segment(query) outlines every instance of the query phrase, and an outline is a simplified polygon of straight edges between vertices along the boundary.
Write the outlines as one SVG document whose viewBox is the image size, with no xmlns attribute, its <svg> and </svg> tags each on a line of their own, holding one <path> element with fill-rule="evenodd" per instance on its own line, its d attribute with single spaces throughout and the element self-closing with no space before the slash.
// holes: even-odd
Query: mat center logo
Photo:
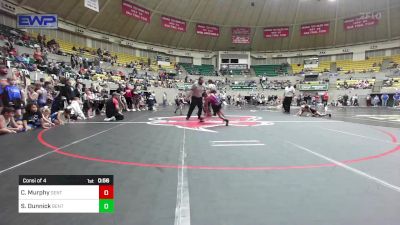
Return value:
<svg viewBox="0 0 400 225">
<path fill-rule="evenodd" d="M 207 117 L 204 122 L 200 122 L 196 117 L 192 118 L 187 121 L 185 116 L 174 116 L 172 117 L 162 117 L 150 118 L 148 124 L 153 125 L 170 126 L 174 126 L 179 128 L 195 130 L 209 132 L 216 132 L 218 131 L 208 129 L 210 128 L 219 127 L 224 127 L 226 123 L 217 117 Z M 260 126 L 273 125 L 272 122 L 265 121 L 261 121 L 262 117 L 250 116 L 226 116 L 229 120 L 229 126 L 238 127 L 251 127 Z"/>
</svg>

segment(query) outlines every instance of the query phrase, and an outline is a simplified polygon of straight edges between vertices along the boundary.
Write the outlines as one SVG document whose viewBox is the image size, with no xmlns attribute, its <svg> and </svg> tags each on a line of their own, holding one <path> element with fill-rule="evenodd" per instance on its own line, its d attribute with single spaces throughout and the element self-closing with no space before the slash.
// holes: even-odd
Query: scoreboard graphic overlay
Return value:
<svg viewBox="0 0 400 225">
<path fill-rule="evenodd" d="M 18 202 L 19 213 L 114 213 L 114 194 L 113 175 L 19 175 Z"/>
</svg>

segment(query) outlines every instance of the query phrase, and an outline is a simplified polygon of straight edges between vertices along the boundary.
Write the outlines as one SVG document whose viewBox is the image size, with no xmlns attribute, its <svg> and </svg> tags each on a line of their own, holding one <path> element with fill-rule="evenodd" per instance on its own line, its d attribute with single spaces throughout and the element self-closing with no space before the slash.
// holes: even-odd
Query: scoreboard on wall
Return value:
<svg viewBox="0 0 400 225">
<path fill-rule="evenodd" d="M 114 213 L 114 194 L 113 175 L 19 175 L 18 202 L 19 213 Z"/>
</svg>

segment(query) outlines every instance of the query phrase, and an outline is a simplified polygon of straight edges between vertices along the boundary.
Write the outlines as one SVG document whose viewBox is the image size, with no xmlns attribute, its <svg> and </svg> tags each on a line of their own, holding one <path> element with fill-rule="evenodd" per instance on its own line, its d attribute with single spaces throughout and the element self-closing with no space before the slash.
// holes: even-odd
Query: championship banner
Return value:
<svg viewBox="0 0 400 225">
<path fill-rule="evenodd" d="M 301 28 L 301 36 L 316 35 L 320 34 L 324 34 L 329 33 L 330 22 L 325 22 L 323 23 L 319 23 L 302 25 Z"/>
<path fill-rule="evenodd" d="M 237 44 L 249 44 L 251 43 L 251 39 L 250 35 L 251 31 L 251 28 L 245 27 L 235 27 L 231 29 L 232 33 L 232 43 Z"/>
<path fill-rule="evenodd" d="M 149 23 L 151 18 L 151 12 L 148 10 L 125 0 L 123 0 L 122 3 L 122 13 L 125 15 L 147 23 Z"/>
<path fill-rule="evenodd" d="M 197 24 L 196 27 L 196 33 L 202 35 L 210 36 L 215 37 L 219 37 L 220 33 L 219 31 L 219 27 L 217 26 L 210 25 L 204 24 Z"/>
<path fill-rule="evenodd" d="M 345 19 L 344 22 L 344 29 L 347 30 L 357 29 L 367 27 L 374 26 L 378 25 L 379 21 L 381 18 L 381 14 L 380 12 L 378 13 L 374 13 L 370 15 L 363 15 L 355 17 Z"/>
<path fill-rule="evenodd" d="M 289 35 L 289 27 L 270 27 L 268 28 L 264 28 L 264 38 L 268 39 L 271 38 L 281 38 L 288 37 Z"/>
<path fill-rule="evenodd" d="M 186 21 L 185 21 L 171 17 L 166 16 L 162 15 L 164 16 L 161 16 L 161 22 L 162 26 L 166 28 L 171 29 L 182 32 L 186 32 Z"/>
<path fill-rule="evenodd" d="M 88 8 L 97 12 L 99 12 L 99 4 L 98 0 L 86 0 L 84 1 L 84 5 L 87 9 Z"/>
</svg>

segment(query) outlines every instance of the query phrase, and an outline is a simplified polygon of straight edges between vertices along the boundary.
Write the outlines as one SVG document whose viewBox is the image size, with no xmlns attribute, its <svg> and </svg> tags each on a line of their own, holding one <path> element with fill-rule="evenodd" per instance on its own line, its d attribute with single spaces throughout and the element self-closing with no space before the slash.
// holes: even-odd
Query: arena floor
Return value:
<svg viewBox="0 0 400 225">
<path fill-rule="evenodd" d="M 55 225 L 85 224 L 108 225 L 173 225 L 339 225 L 398 224 L 400 219 L 400 128 L 399 111 L 390 109 L 352 108 L 334 110 L 332 119 L 326 119 L 285 115 L 278 111 L 264 108 L 256 108 L 244 110 L 228 110 L 231 120 L 230 126 L 226 127 L 219 120 L 211 119 L 200 125 L 193 116 L 190 122 L 174 116 L 171 108 L 153 112 L 138 112 L 126 113 L 126 119 L 121 122 L 104 122 L 100 119 L 74 123 L 52 129 L 1 137 L 0 166 L 0 200 L 2 204 L 0 212 L 1 224 L 13 225 L 26 224 Z M 22 174 L 74 174 L 78 175 L 107 174 L 114 175 L 115 195 L 115 214 L 18 214 L 18 176 Z"/>
</svg>

